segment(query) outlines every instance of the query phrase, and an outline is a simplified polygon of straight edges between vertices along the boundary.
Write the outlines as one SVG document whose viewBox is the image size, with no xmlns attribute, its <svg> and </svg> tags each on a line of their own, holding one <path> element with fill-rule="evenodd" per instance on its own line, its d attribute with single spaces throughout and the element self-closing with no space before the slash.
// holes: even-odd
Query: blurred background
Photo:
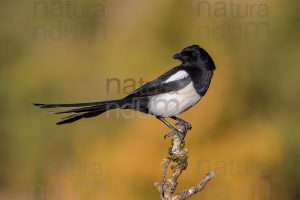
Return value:
<svg viewBox="0 0 300 200">
<path fill-rule="evenodd" d="M 32 103 L 67 103 L 105 100 L 123 97 L 143 82 L 149 81 L 180 63 L 171 57 L 187 45 L 199 44 L 211 54 L 217 67 L 209 91 L 198 105 L 180 116 L 194 125 L 187 138 L 187 146 L 189 150 L 189 167 L 180 178 L 178 191 L 194 186 L 209 170 L 215 170 L 216 176 L 205 190 L 191 199 L 220 200 L 235 200 L 300 199 L 300 144 L 299 125 L 300 117 L 299 102 L 300 96 L 299 77 L 300 27 L 299 2 L 258 0 L 252 1 L 159 0 L 146 1 L 134 0 L 31 0 L 27 1 L 2 1 L 0 8 L 1 21 L 0 36 L 0 199 L 23 200 L 39 200 L 158 199 L 159 195 L 152 184 L 161 179 L 161 160 L 166 156 L 170 140 L 163 140 L 163 135 L 169 131 L 164 125 L 153 117 L 131 112 L 113 111 L 104 115 L 70 125 L 55 126 L 61 116 L 53 116 L 33 106 Z"/>
</svg>

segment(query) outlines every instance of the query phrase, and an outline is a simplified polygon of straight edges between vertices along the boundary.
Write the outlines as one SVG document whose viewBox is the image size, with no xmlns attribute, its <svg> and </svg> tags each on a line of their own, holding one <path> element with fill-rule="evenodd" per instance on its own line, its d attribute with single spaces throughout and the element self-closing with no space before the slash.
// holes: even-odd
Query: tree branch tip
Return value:
<svg viewBox="0 0 300 200">
<path fill-rule="evenodd" d="M 215 177 L 215 175 L 216 175 L 214 171 L 211 171 L 207 173 L 206 176 L 207 177 L 210 179 L 213 179 L 211 178 Z"/>
</svg>

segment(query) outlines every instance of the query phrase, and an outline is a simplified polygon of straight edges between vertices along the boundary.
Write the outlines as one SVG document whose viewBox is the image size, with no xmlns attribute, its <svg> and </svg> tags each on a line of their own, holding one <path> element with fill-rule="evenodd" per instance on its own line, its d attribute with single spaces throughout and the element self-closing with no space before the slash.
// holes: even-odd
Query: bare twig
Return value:
<svg viewBox="0 0 300 200">
<path fill-rule="evenodd" d="M 163 165 L 162 181 L 159 183 L 155 183 L 155 185 L 160 194 L 160 200 L 184 200 L 203 190 L 208 182 L 214 177 L 214 172 L 210 172 L 195 186 L 191 188 L 175 194 L 174 193 L 178 184 L 177 181 L 183 171 L 187 169 L 188 163 L 187 161 L 188 157 L 188 151 L 185 147 L 184 141 L 180 140 L 180 139 L 176 134 L 172 134 L 173 138 L 171 143 L 171 147 L 169 149 L 169 154 L 167 158 L 163 159 L 162 165 Z M 177 123 L 176 125 L 177 129 L 186 134 L 187 130 L 186 128 Z M 167 171 L 170 163 L 175 163 L 171 167 L 172 173 L 168 179 L 167 176 Z"/>
</svg>

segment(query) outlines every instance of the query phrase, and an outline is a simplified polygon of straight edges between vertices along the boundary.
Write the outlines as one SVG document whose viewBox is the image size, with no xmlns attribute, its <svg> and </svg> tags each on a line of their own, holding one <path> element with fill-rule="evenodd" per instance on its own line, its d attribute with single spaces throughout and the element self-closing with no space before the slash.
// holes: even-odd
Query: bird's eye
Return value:
<svg viewBox="0 0 300 200">
<path fill-rule="evenodd" d="M 196 51 L 192 51 L 191 55 L 192 53 L 192 57 L 197 57 L 197 55 L 198 55 Z"/>
</svg>

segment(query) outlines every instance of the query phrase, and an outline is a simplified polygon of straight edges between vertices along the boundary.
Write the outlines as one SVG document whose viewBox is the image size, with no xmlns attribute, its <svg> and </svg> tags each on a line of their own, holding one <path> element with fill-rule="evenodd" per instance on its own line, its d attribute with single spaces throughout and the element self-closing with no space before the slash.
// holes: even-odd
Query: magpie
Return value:
<svg viewBox="0 0 300 200">
<path fill-rule="evenodd" d="M 213 60 L 206 50 L 197 45 L 193 45 L 183 49 L 181 52 L 175 54 L 172 58 L 182 61 L 180 65 L 173 68 L 152 81 L 147 83 L 134 91 L 124 98 L 115 100 L 84 103 L 60 104 L 34 104 L 36 107 L 45 108 L 71 107 L 70 109 L 62 111 L 52 112 L 55 114 L 73 113 L 56 124 L 60 125 L 74 122 L 83 118 L 89 118 L 97 116 L 107 111 L 114 109 L 130 109 L 152 115 L 161 121 L 172 130 L 172 133 L 178 135 L 182 140 L 184 137 L 184 133 L 192 128 L 191 124 L 176 116 L 195 106 L 206 93 L 210 85 L 213 73 L 216 68 Z M 180 130 L 169 123 L 165 118 L 170 118 L 177 121 L 178 124 L 184 127 L 184 131 Z"/>
</svg>

